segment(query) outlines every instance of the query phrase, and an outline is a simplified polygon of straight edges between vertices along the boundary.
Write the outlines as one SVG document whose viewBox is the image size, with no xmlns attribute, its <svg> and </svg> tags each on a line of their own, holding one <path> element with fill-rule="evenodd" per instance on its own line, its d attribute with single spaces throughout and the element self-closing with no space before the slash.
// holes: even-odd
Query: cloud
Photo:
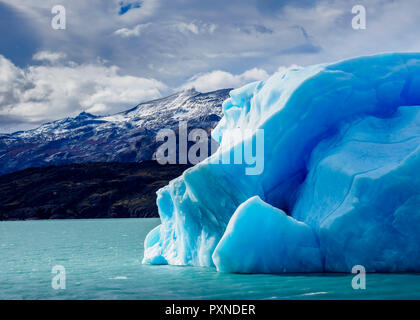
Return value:
<svg viewBox="0 0 420 320">
<path fill-rule="evenodd" d="M 281 54 L 293 55 L 298 54 L 315 54 L 321 52 L 323 49 L 319 46 L 309 42 L 303 44 L 295 46 L 294 47 L 283 50 L 280 51 Z"/>
<path fill-rule="evenodd" d="M 61 52 L 60 52 L 40 51 L 33 55 L 33 60 L 40 61 L 56 62 L 65 58 L 66 58 L 66 54 Z"/>
<path fill-rule="evenodd" d="M 177 30 L 184 35 L 213 34 L 217 27 L 215 24 L 209 23 L 204 23 L 200 21 L 194 21 L 189 23 L 183 22 L 169 22 L 165 24 L 155 25 L 158 29 L 165 29 L 169 33 L 174 30 Z M 157 31 L 153 29 L 153 24 L 149 22 L 150 23 L 139 24 L 131 28 L 120 28 L 113 33 L 120 36 L 124 38 L 135 37 L 139 37 L 148 28 L 150 28 L 152 33 Z"/>
<path fill-rule="evenodd" d="M 78 64 L 74 63 L 34 66 L 22 69 L 14 65 L 11 61 L 0 55 L 0 117 L 14 119 L 14 122 L 38 123 L 53 120 L 85 111 L 102 114 L 122 111 L 142 101 L 146 101 L 160 97 L 167 88 L 162 82 L 152 79 L 119 74 L 119 68 L 115 66 L 107 66 L 103 64 Z M 1 128 L 1 130 L 13 131 L 14 128 Z"/>
<path fill-rule="evenodd" d="M 114 77 L 128 75 L 141 79 L 156 79 L 172 88 L 194 85 L 203 91 L 220 87 L 241 85 L 245 80 L 241 76 L 244 70 L 255 68 L 270 74 L 276 71 L 279 65 L 307 65 L 335 61 L 355 56 L 390 51 L 420 51 L 420 39 L 416 31 L 420 28 L 418 16 L 418 0 L 395 1 L 391 0 L 240 0 L 206 0 L 202 1 L 186 0 L 81 0 L 65 1 L 67 15 L 67 29 L 59 31 L 51 29 L 51 7 L 57 4 L 56 0 L 1 0 L 0 5 L 0 28 L 7 30 L 0 38 L 0 52 L 18 67 L 17 75 L 23 72 L 24 76 L 16 76 L 14 84 L 3 84 L 3 101 L 17 99 L 16 105 L 21 107 L 26 98 L 16 96 L 14 92 L 35 92 L 33 87 L 52 101 L 59 101 L 52 93 L 57 91 L 58 84 L 53 86 L 41 76 L 41 69 L 26 66 L 36 63 L 51 68 L 60 66 L 77 70 L 82 82 L 89 66 L 101 67 L 98 77 L 112 66 L 119 66 Z M 77 101 L 59 103 L 76 106 L 60 113 L 66 116 L 80 110 L 83 101 L 90 110 L 119 110 L 108 101 L 112 95 L 100 94 L 93 89 L 85 90 L 97 98 L 97 102 L 88 101 L 88 94 L 81 90 L 83 99 L 67 97 Z M 364 4 L 367 10 L 367 29 L 362 31 L 353 30 L 351 26 L 352 15 L 351 10 L 354 4 Z M 54 52 L 58 49 L 66 54 L 66 58 L 44 57 L 34 61 L 39 52 Z M 47 107 L 45 116 L 36 119 L 53 118 L 56 114 L 48 114 L 52 111 Z M 123 15 L 120 9 L 130 4 L 130 8 Z M 64 63 L 66 59 L 77 62 L 74 66 Z M 101 80 L 91 79 L 94 89 Z M 29 77 L 40 78 L 38 82 L 28 81 Z M 97 57 L 104 59 L 109 63 L 98 62 Z M 141 3 L 139 8 L 132 8 L 136 2 Z M 0 109 L 5 110 L 5 105 L 1 102 Z M 22 83 L 27 87 L 21 89 Z M 36 118 L 28 116 L 31 121 Z"/>
<path fill-rule="evenodd" d="M 269 79 L 270 75 L 264 69 L 254 68 L 241 73 L 243 74 L 235 75 L 225 71 L 217 70 L 207 73 L 198 75 L 193 77 L 185 84 L 180 89 L 189 89 L 193 88 L 201 92 L 205 92 L 214 91 L 219 89 L 232 88 L 237 88 L 252 82 Z M 290 69 L 300 69 L 304 67 L 294 64 L 287 67 L 285 66 L 281 66 L 274 72 L 283 72 Z"/>
<path fill-rule="evenodd" d="M 148 23 L 144 24 L 140 24 L 130 29 L 128 28 L 121 28 L 114 32 L 114 34 L 122 36 L 124 38 L 132 37 L 136 37 L 140 36 L 143 31 L 148 27 L 152 24 L 151 23 Z"/>
<path fill-rule="evenodd" d="M 182 89 L 187 89 L 194 88 L 201 92 L 205 92 L 212 91 L 225 88 L 236 88 L 244 85 L 250 82 L 267 79 L 269 75 L 265 70 L 256 68 L 248 70 L 241 74 L 235 75 L 225 71 L 217 70 L 207 73 L 195 76 L 190 79 L 187 83 L 182 86 Z"/>
<path fill-rule="evenodd" d="M 215 24 L 211 23 L 204 23 L 200 21 L 196 22 L 192 22 L 188 23 L 182 22 L 178 23 L 175 25 L 181 33 L 186 34 L 192 33 L 196 35 L 205 33 L 212 34 L 213 34 L 217 27 Z"/>
<path fill-rule="evenodd" d="M 185 34 L 189 32 L 196 34 L 198 34 L 199 33 L 198 26 L 193 23 L 184 23 L 182 22 L 177 25 L 180 32 Z"/>
<path fill-rule="evenodd" d="M 296 54 L 315 54 L 320 52 L 324 49 L 315 43 L 313 37 L 311 37 L 303 26 L 298 25 L 291 27 L 294 29 L 298 30 L 301 34 L 303 38 L 303 43 L 294 46 L 280 51 L 281 54 L 289 54 L 287 55 Z"/>
<path fill-rule="evenodd" d="M 266 14 L 273 15 L 284 9 L 284 8 L 288 6 L 305 7 L 311 7 L 316 5 L 318 1 L 319 0 L 298 0 L 300 1 L 292 0 L 259 0 L 255 3 L 257 3 L 257 7 L 261 12 Z"/>
<path fill-rule="evenodd" d="M 68 27 L 64 33 L 51 29 L 51 7 L 55 4 L 54 0 L 3 0 L 7 7 L 12 7 L 17 14 L 7 19 L 15 21 L 18 17 L 25 15 L 25 20 L 26 40 L 17 34 L 15 24 L 11 30 L 13 36 L 4 41 L 0 40 L 0 52 L 20 66 L 31 63 L 26 56 L 19 57 L 21 51 L 30 52 L 29 59 L 39 50 L 54 51 L 66 42 L 65 52 L 68 58 L 79 63 L 91 63 L 99 56 L 120 67 L 122 72 L 158 79 L 175 87 L 181 86 L 183 82 L 196 74 L 222 69 L 235 75 L 254 66 L 272 73 L 279 64 L 298 64 L 305 65 L 337 60 L 361 54 L 369 54 L 380 51 L 420 51 L 420 41 L 415 31 L 420 27 L 417 11 L 418 0 L 393 1 L 389 0 L 304 0 L 300 1 L 292 0 L 214 0 L 210 1 L 176 0 L 165 1 L 157 0 L 74 0 L 64 4 L 68 15 Z M 359 3 L 365 5 L 368 13 L 368 29 L 362 32 L 351 29 L 352 6 Z M 21 50 L 21 46 L 34 38 L 34 34 L 39 35 L 40 40 L 33 49 Z M 129 7 L 128 11 L 121 15 L 121 9 Z M 134 37 L 142 38 L 132 42 Z"/>
<path fill-rule="evenodd" d="M 273 30 L 269 28 L 264 25 L 260 24 L 253 24 L 255 25 L 243 26 L 245 27 L 240 27 L 239 30 L 247 34 L 254 34 L 252 33 L 261 34 L 273 34 L 274 32 Z"/>
<path fill-rule="evenodd" d="M 289 67 L 281 66 L 277 69 L 277 72 L 283 72 L 290 69 L 301 69 L 304 67 L 294 64 L 290 65 Z"/>
</svg>

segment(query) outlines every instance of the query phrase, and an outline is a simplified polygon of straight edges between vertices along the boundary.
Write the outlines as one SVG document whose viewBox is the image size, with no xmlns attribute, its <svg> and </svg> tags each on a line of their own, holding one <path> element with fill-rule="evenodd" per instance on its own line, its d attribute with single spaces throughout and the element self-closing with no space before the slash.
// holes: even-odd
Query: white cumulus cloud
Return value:
<svg viewBox="0 0 420 320">
<path fill-rule="evenodd" d="M 132 37 L 136 37 L 140 36 L 143 31 L 152 24 L 150 23 L 146 23 L 144 24 L 140 24 L 130 29 L 131 28 L 121 28 L 114 32 L 114 34 L 118 35 L 124 38 Z"/>
<path fill-rule="evenodd" d="M 112 113 L 124 110 L 143 101 L 159 98 L 167 88 L 162 82 L 152 79 L 119 74 L 119 68 L 115 66 L 107 66 L 103 63 L 91 64 L 78 64 L 74 63 L 34 66 L 26 68 L 19 68 L 10 61 L 0 54 L 0 117 L 12 119 L 16 122 L 39 123 L 77 114 L 82 111 L 97 113 Z M 4 124 L 0 123 L 0 132 L 13 131 L 13 128 L 3 128 Z"/>
<path fill-rule="evenodd" d="M 194 88 L 199 91 L 203 92 L 212 91 L 225 88 L 237 88 L 246 84 L 250 82 L 261 80 L 265 80 L 270 76 L 265 70 L 257 68 L 252 69 L 248 70 L 241 74 L 237 75 L 230 73 L 225 71 L 217 70 L 211 72 L 198 75 L 193 77 L 184 85 L 181 87 L 184 89 Z"/>
<path fill-rule="evenodd" d="M 41 51 L 40 51 L 33 55 L 33 60 L 55 62 L 63 59 L 66 58 L 66 54 L 61 52 Z"/>
</svg>

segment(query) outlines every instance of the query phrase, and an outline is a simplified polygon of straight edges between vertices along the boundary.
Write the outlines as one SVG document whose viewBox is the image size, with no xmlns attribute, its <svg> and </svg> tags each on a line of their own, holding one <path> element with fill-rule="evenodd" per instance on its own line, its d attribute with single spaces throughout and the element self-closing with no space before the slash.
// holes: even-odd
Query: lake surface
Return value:
<svg viewBox="0 0 420 320">
<path fill-rule="evenodd" d="M 217 273 L 213 268 L 206 268 L 142 265 L 143 241 L 148 231 L 160 223 L 158 219 L 113 219 L 111 220 L 63 220 L 0 222 L 0 299 L 420 299 L 420 274 L 368 274 L 366 280 L 366 290 L 353 290 L 351 284 L 353 274 L 304 274 L 282 275 L 246 275 Z M 54 265 L 63 265 L 66 273 L 66 290 L 53 290 L 51 283 L 54 276 L 51 272 Z"/>
</svg>

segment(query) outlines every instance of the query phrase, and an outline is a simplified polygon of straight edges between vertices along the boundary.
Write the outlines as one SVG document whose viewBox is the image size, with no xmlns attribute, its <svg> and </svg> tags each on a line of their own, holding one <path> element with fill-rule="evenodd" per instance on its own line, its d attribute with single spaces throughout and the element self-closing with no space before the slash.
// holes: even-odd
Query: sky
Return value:
<svg viewBox="0 0 420 320">
<path fill-rule="evenodd" d="M 356 56 L 395 51 L 420 51 L 420 1 L 414 0 L 178 0 L 0 0 L 0 132 L 6 133 L 33 128 L 45 122 L 76 115 L 83 111 L 98 115 L 111 114 L 125 110 L 145 101 L 165 96 L 192 87 L 202 92 L 226 88 L 236 88 L 253 81 L 266 79 L 274 73 L 285 68 L 331 62 Z M 366 10 L 366 29 L 355 30 L 352 26 L 353 15 L 352 8 L 356 5 L 363 5 Z M 66 15 L 66 28 L 55 30 L 51 23 L 55 15 L 51 9 L 57 5 L 63 5 Z"/>
</svg>

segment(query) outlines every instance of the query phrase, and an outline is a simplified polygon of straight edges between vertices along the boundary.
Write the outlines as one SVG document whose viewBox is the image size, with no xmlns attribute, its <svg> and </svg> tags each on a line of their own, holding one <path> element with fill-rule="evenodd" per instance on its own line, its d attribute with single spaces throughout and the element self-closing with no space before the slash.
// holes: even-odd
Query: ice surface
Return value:
<svg viewBox="0 0 420 320">
<path fill-rule="evenodd" d="M 304 223 L 297 221 L 280 210 L 265 203 L 257 195 L 240 205 L 232 217 L 221 240 L 218 244 L 213 254 L 213 259 L 218 271 L 229 272 L 243 272 L 248 273 L 259 272 L 263 273 L 284 272 L 299 272 L 303 270 L 323 271 L 321 256 L 316 235 L 312 229 Z"/>
<path fill-rule="evenodd" d="M 253 83 L 233 91 L 223 107 L 224 115 L 212 136 L 222 144 L 217 153 L 187 171 L 158 192 L 158 205 L 162 224 L 149 235 L 145 245 L 144 263 L 207 266 L 215 266 L 222 271 L 245 272 L 304 272 L 329 271 L 348 272 L 356 264 L 363 264 L 368 271 L 420 271 L 420 115 L 420 53 L 388 54 L 357 58 L 336 63 L 289 70 L 276 74 L 266 81 Z M 264 159 L 264 171 L 258 175 L 246 175 L 247 164 L 220 164 L 220 157 L 233 156 L 234 148 L 224 138 L 238 128 L 252 131 L 243 141 L 244 147 L 253 144 L 258 130 L 264 130 L 264 153 L 257 156 Z M 306 254 L 303 239 L 310 244 L 311 252 Z M 314 243 L 318 244 L 320 257 L 316 255 Z M 248 246 L 241 248 L 241 240 Z"/>
<path fill-rule="evenodd" d="M 357 121 L 349 128 L 343 129 L 343 134 L 321 142 L 313 152 L 310 164 L 310 171 L 304 183 L 293 212 L 295 218 L 312 226 L 318 233 L 327 271 L 336 271 L 347 270 L 351 265 L 361 264 L 370 271 L 420 271 L 420 175 L 418 171 L 420 167 L 420 107 L 401 107 L 389 120 L 370 117 Z"/>
</svg>

